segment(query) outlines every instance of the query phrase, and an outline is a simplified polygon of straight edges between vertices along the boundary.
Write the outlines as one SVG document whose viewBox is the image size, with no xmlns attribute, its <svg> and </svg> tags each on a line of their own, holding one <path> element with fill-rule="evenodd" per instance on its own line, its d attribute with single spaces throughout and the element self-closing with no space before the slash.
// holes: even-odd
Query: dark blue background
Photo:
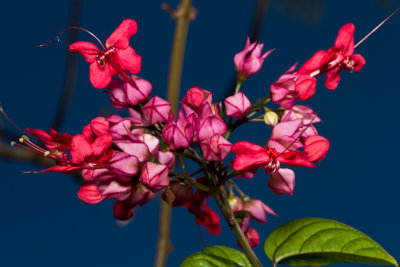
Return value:
<svg viewBox="0 0 400 267">
<path fill-rule="evenodd" d="M 324 217 L 341 221 L 367 233 L 396 258 L 400 259 L 398 216 L 399 158 L 399 109 L 400 15 L 399 13 L 356 50 L 366 58 L 367 64 L 361 72 L 343 73 L 338 89 L 334 91 L 326 90 L 320 77 L 315 98 L 308 102 L 325 122 L 317 125 L 318 132 L 330 140 L 331 148 L 325 160 L 315 169 L 296 168 L 296 187 L 293 197 L 274 195 L 267 186 L 267 176 L 261 171 L 250 181 L 238 181 L 244 190 L 255 198 L 262 199 L 279 214 L 278 219 L 270 215 L 268 224 L 251 223 L 259 232 L 261 240 L 256 252 L 267 267 L 270 263 L 263 252 L 263 242 L 271 230 L 289 220 L 302 217 Z M 135 212 L 132 222 L 123 228 L 112 217 L 112 200 L 91 206 L 83 203 L 76 196 L 79 185 L 71 176 L 59 174 L 21 175 L 20 170 L 41 170 L 40 165 L 1 161 L 0 226 L 0 266 L 152 266 L 157 237 L 159 200 L 155 200 Z M 50 39 L 67 26 L 70 6 L 69 1 L 5 1 L 0 10 L 1 43 L 1 88 L 0 99 L 9 116 L 22 127 L 47 129 L 57 107 L 63 80 L 68 43 L 65 35 L 61 41 L 40 49 L 34 46 Z M 295 62 L 304 62 L 317 50 L 331 47 L 341 26 L 349 22 L 356 24 L 355 41 L 359 40 L 399 5 L 399 1 L 393 1 L 386 5 L 379 5 L 374 1 L 307 1 L 292 14 L 284 7 L 288 1 L 273 1 L 269 9 L 260 40 L 266 49 L 277 48 L 264 63 L 262 70 L 244 85 L 243 90 L 252 101 L 268 93 L 270 84 Z M 190 26 L 182 82 L 182 92 L 196 85 L 214 92 L 214 100 L 221 100 L 234 72 L 233 55 L 242 49 L 250 23 L 255 1 L 233 0 L 193 1 L 199 13 Z M 165 97 L 165 92 L 174 21 L 160 7 L 161 1 L 84 1 L 79 25 L 93 31 L 103 42 L 124 18 L 134 18 L 138 23 L 138 32 L 131 40 L 131 44 L 142 58 L 142 69 L 140 76 L 152 82 L 153 93 Z M 80 57 L 78 80 L 72 104 L 62 130 L 76 135 L 94 117 L 111 109 L 107 95 L 93 88 L 88 81 L 88 64 Z M 172 230 L 173 252 L 170 256 L 168 266 L 178 266 L 186 256 L 202 249 L 197 227 L 194 223 L 194 217 L 184 209 L 178 208 L 173 211 Z M 260 124 L 252 128 L 240 129 L 232 135 L 232 142 L 247 140 L 263 145 L 270 136 L 270 129 Z M 211 236 L 202 227 L 201 232 L 207 246 L 218 244 L 236 247 L 236 240 L 223 220 L 221 236 Z M 315 20 L 304 20 L 300 14 L 305 12 Z M 79 39 L 92 41 L 83 31 Z M 14 130 L 6 122 L 5 129 Z M 178 1 L 170 1 L 174 8 Z"/>
</svg>

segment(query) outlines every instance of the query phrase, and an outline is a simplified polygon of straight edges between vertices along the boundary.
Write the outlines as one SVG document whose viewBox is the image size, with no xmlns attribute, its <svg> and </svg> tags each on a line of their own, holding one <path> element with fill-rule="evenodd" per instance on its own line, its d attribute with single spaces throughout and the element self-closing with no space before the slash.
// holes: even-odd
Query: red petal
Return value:
<svg viewBox="0 0 400 267">
<path fill-rule="evenodd" d="M 55 172 L 70 173 L 76 170 L 82 169 L 81 168 L 76 166 L 72 166 L 66 165 L 68 166 L 61 166 L 57 165 L 48 168 L 40 172 L 43 172 L 41 173 L 51 172 Z"/>
<path fill-rule="evenodd" d="M 102 89 L 104 88 L 110 83 L 112 75 L 111 76 L 110 66 L 107 62 L 102 70 L 97 62 L 93 62 L 90 66 L 90 78 L 89 76 L 90 81 L 94 87 L 98 89 Z"/>
<path fill-rule="evenodd" d="M 89 156 L 93 155 L 93 151 L 92 147 L 87 141 L 83 135 L 79 134 L 73 137 L 71 145 L 71 150 L 70 154 L 72 159 L 72 163 L 76 164 L 80 164 L 84 163 L 86 157 Z"/>
<path fill-rule="evenodd" d="M 251 142 L 242 141 L 233 145 L 231 149 L 231 152 L 235 154 L 241 154 L 245 153 L 248 154 L 261 152 L 266 150 L 264 148 L 258 145 L 250 143 Z"/>
<path fill-rule="evenodd" d="M 355 54 L 351 56 L 351 60 L 352 59 L 354 60 L 355 68 L 354 66 L 354 71 L 358 71 L 361 70 L 366 63 L 366 61 L 362 55 L 358 54 Z"/>
<path fill-rule="evenodd" d="M 112 139 L 111 135 L 107 134 L 104 134 L 100 136 L 92 143 L 93 155 L 97 157 L 105 153 L 110 147 L 112 143 Z"/>
<path fill-rule="evenodd" d="M 354 50 L 354 32 L 355 28 L 353 24 L 349 23 L 349 24 L 344 25 L 339 31 L 335 44 L 334 48 L 343 52 L 344 56 L 349 56 L 353 54 Z"/>
<path fill-rule="evenodd" d="M 95 61 L 98 54 L 100 50 L 97 47 L 97 46 L 89 42 L 79 41 L 74 43 L 69 46 L 69 50 L 72 52 L 77 52 L 81 54 L 88 63 L 91 63 Z"/>
<path fill-rule="evenodd" d="M 318 162 L 322 160 L 325 156 L 329 148 L 329 141 L 325 138 L 321 136 L 309 136 L 305 141 L 305 147 L 304 151 L 306 154 L 309 161 L 314 162 Z"/>
<path fill-rule="evenodd" d="M 141 68 L 141 57 L 135 53 L 135 51 L 132 47 L 128 46 L 126 49 L 122 50 L 123 49 L 119 49 L 117 50 L 118 56 L 118 61 L 120 65 L 120 66 L 123 70 L 127 70 L 134 74 L 139 72 Z"/>
<path fill-rule="evenodd" d="M 249 154 L 242 154 L 238 156 L 237 157 L 234 162 L 233 167 L 236 170 L 240 171 L 244 170 L 249 171 L 253 173 L 255 173 L 260 166 L 266 164 L 270 162 L 270 158 L 266 152 L 259 152 L 261 153 Z"/>
<path fill-rule="evenodd" d="M 110 46 L 114 46 L 117 48 L 122 49 L 126 49 L 129 45 L 129 41 L 130 37 L 136 33 L 137 29 L 137 24 L 134 20 L 130 19 L 125 19 L 119 26 L 110 36 L 106 41 L 106 45 L 108 49 Z"/>
<path fill-rule="evenodd" d="M 314 71 L 318 69 L 327 62 L 328 53 L 325 51 L 321 50 L 317 52 L 310 58 L 310 59 L 306 61 L 302 67 L 298 70 L 297 74 L 305 74 L 309 75 L 310 74 Z"/>
<path fill-rule="evenodd" d="M 330 70 L 326 73 L 325 85 L 327 88 L 332 90 L 337 88 L 338 84 L 338 83 L 340 80 L 339 71 L 340 73 L 340 69 L 337 65 L 336 67 Z"/>
</svg>

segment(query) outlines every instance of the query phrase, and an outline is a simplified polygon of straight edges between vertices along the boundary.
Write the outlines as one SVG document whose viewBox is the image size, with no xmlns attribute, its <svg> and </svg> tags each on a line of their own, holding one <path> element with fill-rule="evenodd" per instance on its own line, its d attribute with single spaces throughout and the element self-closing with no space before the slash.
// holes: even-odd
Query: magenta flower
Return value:
<svg viewBox="0 0 400 267">
<path fill-rule="evenodd" d="M 211 138 L 204 140 L 200 142 L 200 146 L 206 160 L 209 161 L 223 161 L 223 160 L 230 151 L 232 144 L 221 136 L 222 135 L 216 134 L 211 137 Z"/>
<path fill-rule="evenodd" d="M 156 96 L 155 95 L 143 108 L 143 112 L 146 116 L 151 124 L 153 125 L 159 122 L 164 122 L 168 120 L 168 114 L 170 113 L 171 109 L 171 105 L 166 101 Z"/>
<path fill-rule="evenodd" d="M 235 65 L 236 69 L 239 73 L 245 77 L 247 77 L 259 71 L 265 59 L 274 49 L 269 50 L 269 51 L 262 55 L 262 51 L 264 44 L 255 42 L 251 44 L 249 38 L 247 38 L 246 44 L 244 49 L 240 52 L 235 55 L 234 60 Z"/>
<path fill-rule="evenodd" d="M 169 170 L 172 170 L 174 168 L 175 162 L 175 156 L 172 152 L 166 151 L 158 151 L 157 154 L 157 158 L 160 163 L 167 166 Z"/>
<path fill-rule="evenodd" d="M 365 59 L 359 54 L 354 54 L 354 34 L 355 28 L 353 24 L 346 24 L 340 29 L 333 48 L 329 48 L 328 52 L 321 50 L 316 53 L 299 69 L 298 74 L 304 74 L 312 76 L 316 76 L 326 72 L 325 86 L 329 89 L 336 89 L 337 85 L 340 80 L 339 72 L 342 70 L 355 71 L 361 70 L 366 63 Z"/>
<path fill-rule="evenodd" d="M 187 120 L 182 109 L 178 113 L 178 120 L 179 121 L 175 122 L 172 113 L 170 113 L 169 118 L 162 131 L 162 135 L 164 139 L 168 144 L 170 150 L 176 150 L 181 148 L 185 148 L 189 146 L 195 130 L 194 126 Z"/>
<path fill-rule="evenodd" d="M 225 99 L 226 114 L 227 116 L 239 119 L 243 118 L 248 112 L 251 108 L 251 104 L 247 97 L 241 92 L 238 93 Z"/>
<path fill-rule="evenodd" d="M 293 192 L 295 184 L 295 172 L 290 169 L 284 168 L 280 168 L 277 172 L 271 173 L 270 178 L 268 182 L 268 186 L 271 188 L 274 193 L 279 194 L 288 194 L 293 195 Z"/>
<path fill-rule="evenodd" d="M 141 57 L 136 54 L 133 48 L 129 46 L 129 38 L 137 32 L 137 25 L 135 21 L 131 19 L 125 19 L 119 26 L 110 36 L 106 41 L 106 47 L 103 47 L 103 50 L 98 49 L 97 46 L 89 42 L 79 41 L 70 45 L 69 50 L 72 52 L 77 52 L 81 54 L 88 63 L 90 63 L 90 80 L 93 86 L 98 89 L 104 88 L 111 82 L 111 77 L 116 75 L 125 71 L 129 71 L 132 73 L 139 73 L 141 66 Z"/>
<path fill-rule="evenodd" d="M 207 102 L 211 105 L 212 97 L 212 93 L 206 90 L 202 89 L 198 86 L 196 86 L 188 90 L 181 103 L 182 103 L 183 107 L 188 115 L 189 115 L 193 112 L 195 113 L 199 112 L 199 111 L 204 103 Z"/>
<path fill-rule="evenodd" d="M 101 194 L 97 184 L 93 182 L 88 182 L 81 185 L 78 191 L 78 198 L 84 202 L 90 204 L 96 204 L 100 202 L 106 198 Z"/>
<path fill-rule="evenodd" d="M 196 120 L 197 140 L 195 141 L 200 141 L 205 140 L 211 137 L 216 134 L 223 135 L 226 131 L 226 125 L 224 121 L 220 117 L 218 113 L 217 104 L 212 106 L 206 102 L 201 109 L 199 118 Z"/>
<path fill-rule="evenodd" d="M 154 192 L 156 192 L 169 185 L 168 168 L 166 165 L 160 165 L 155 163 L 149 162 L 147 162 L 143 167 L 141 175 L 139 180 L 145 187 Z"/>
<path fill-rule="evenodd" d="M 294 70 L 297 64 L 293 66 L 281 76 L 280 76 L 278 80 L 271 85 L 271 90 L 272 98 L 273 102 L 278 104 L 287 109 L 291 109 L 296 100 L 300 100 L 303 101 L 311 98 L 315 94 L 316 88 L 316 79 L 307 75 L 302 75 L 294 73 L 288 73 Z"/>
<path fill-rule="evenodd" d="M 151 83 L 135 75 L 131 75 L 131 82 L 127 82 L 120 80 L 116 79 L 112 79 L 110 83 L 106 87 L 110 90 L 106 92 L 109 94 L 112 105 L 117 109 L 121 109 L 137 105 L 146 101 L 151 93 L 152 87 Z"/>
</svg>

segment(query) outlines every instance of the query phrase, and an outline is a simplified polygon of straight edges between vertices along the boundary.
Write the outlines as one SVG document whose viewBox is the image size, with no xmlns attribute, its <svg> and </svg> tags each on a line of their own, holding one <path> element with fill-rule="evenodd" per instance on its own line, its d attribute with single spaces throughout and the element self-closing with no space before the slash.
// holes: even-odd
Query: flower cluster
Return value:
<svg viewBox="0 0 400 267">
<path fill-rule="evenodd" d="M 329 140 L 319 135 L 314 125 L 321 120 L 310 107 L 296 104 L 297 100 L 304 101 L 309 99 L 315 94 L 317 85 L 316 76 L 327 72 L 325 84 L 329 89 L 336 89 L 340 70 L 360 70 L 366 62 L 361 55 L 354 55 L 353 33 L 355 28 L 351 23 L 344 26 L 340 30 L 334 46 L 327 51 L 319 51 L 296 72 L 297 63 L 289 69 L 270 86 L 270 94 L 266 93 L 253 103 L 239 90 L 247 78 L 259 71 L 265 59 L 273 50 L 262 54 L 263 44 L 246 42 L 245 48 L 233 57 L 237 73 L 237 85 L 235 94 L 226 98 L 223 102 L 213 102 L 211 92 L 196 86 L 189 89 L 181 102 L 181 107 L 176 114 L 171 109 L 171 104 L 157 96 L 150 98 L 153 84 L 133 74 L 140 72 L 141 58 L 129 44 L 129 39 L 138 29 L 135 21 L 127 18 L 107 40 L 105 46 L 99 40 L 102 50 L 90 42 L 77 42 L 70 45 L 70 51 L 80 53 L 90 65 L 90 81 L 95 88 L 105 88 L 112 105 L 117 109 L 128 109 L 129 117 L 114 116 L 94 118 L 83 130 L 81 134 L 72 135 L 59 133 L 52 129 L 48 132 L 38 129 L 26 129 L 30 134 L 37 137 L 47 149 L 40 147 L 24 136 L 15 144 L 55 160 L 56 165 L 42 171 L 68 173 L 79 170 L 84 181 L 78 192 L 78 197 L 86 203 L 95 204 L 107 199 L 115 199 L 114 218 L 125 221 L 131 217 L 136 206 L 145 204 L 161 193 L 164 200 L 173 207 L 184 207 L 195 216 L 195 223 L 204 225 L 211 234 L 220 234 L 221 228 L 219 216 L 204 201 L 212 196 L 217 202 L 224 215 L 233 212 L 251 247 L 257 246 L 259 242 L 258 232 L 250 226 L 250 219 L 263 223 L 267 222 L 266 213 L 277 214 L 262 201 L 244 194 L 233 180 L 240 177 L 251 179 L 261 166 L 269 176 L 268 186 L 277 194 L 294 194 L 295 176 L 293 169 L 281 168 L 282 163 L 291 166 L 312 167 L 324 158 L 329 148 Z M 228 140 L 235 128 L 250 122 L 261 122 L 272 127 L 271 135 L 264 147 L 244 140 L 231 145 Z M 187 160 L 193 161 L 199 169 L 190 174 L 184 165 Z M 236 155 L 232 165 L 223 163 L 229 153 Z M 279 107 L 273 108 L 266 105 L 271 101 Z M 175 161 L 179 162 L 180 168 L 175 168 Z"/>
</svg>

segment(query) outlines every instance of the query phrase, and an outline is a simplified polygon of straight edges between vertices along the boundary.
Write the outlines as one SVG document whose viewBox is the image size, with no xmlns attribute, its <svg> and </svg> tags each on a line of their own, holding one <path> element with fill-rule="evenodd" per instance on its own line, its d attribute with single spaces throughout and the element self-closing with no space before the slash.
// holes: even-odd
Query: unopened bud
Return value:
<svg viewBox="0 0 400 267">
<path fill-rule="evenodd" d="M 264 116 L 264 121 L 267 125 L 274 126 L 278 124 L 279 117 L 278 116 L 275 112 L 271 110 L 267 110 Z"/>
<path fill-rule="evenodd" d="M 231 208 L 233 212 L 236 212 L 238 208 L 238 203 L 239 205 L 237 198 L 234 196 L 232 196 L 228 198 L 228 201 Z"/>
<path fill-rule="evenodd" d="M 46 157 L 50 154 L 50 151 L 45 151 L 44 154 L 45 158 Z"/>
<path fill-rule="evenodd" d="M 11 146 L 13 146 L 17 143 L 15 141 L 11 141 Z"/>
</svg>

